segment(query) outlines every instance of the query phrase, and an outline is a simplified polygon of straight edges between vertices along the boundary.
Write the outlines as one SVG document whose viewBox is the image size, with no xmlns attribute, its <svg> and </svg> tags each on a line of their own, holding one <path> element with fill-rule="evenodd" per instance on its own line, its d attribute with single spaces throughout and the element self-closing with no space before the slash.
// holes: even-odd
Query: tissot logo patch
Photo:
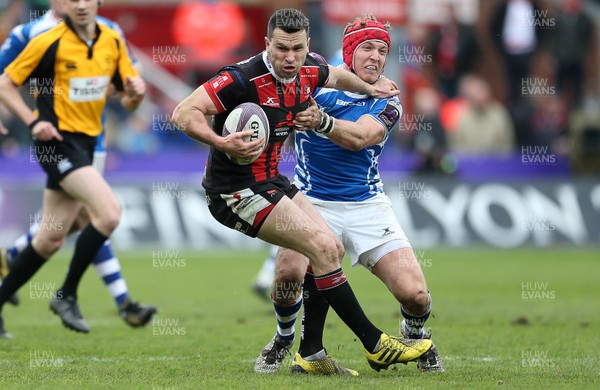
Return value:
<svg viewBox="0 0 600 390">
<path fill-rule="evenodd" d="M 72 102 L 89 102 L 103 99 L 106 94 L 106 90 L 109 84 L 110 80 L 108 76 L 100 76 L 94 77 L 71 78 L 69 81 L 69 97 Z"/>
</svg>

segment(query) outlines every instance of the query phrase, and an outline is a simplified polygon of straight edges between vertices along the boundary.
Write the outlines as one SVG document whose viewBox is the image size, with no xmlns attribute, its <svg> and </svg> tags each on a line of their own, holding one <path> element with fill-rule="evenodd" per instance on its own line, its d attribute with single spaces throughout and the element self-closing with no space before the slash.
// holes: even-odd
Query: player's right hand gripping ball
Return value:
<svg viewBox="0 0 600 390">
<path fill-rule="evenodd" d="M 269 138 L 270 129 L 268 119 L 265 113 L 261 107 L 254 103 L 247 102 L 239 105 L 229 114 L 225 121 L 223 131 L 223 138 L 232 133 L 248 130 L 253 130 L 253 134 L 243 138 L 246 143 L 257 139 L 261 137 L 265 139 L 261 153 L 266 148 Z M 233 162 L 239 165 L 248 165 L 255 161 L 260 155 L 252 159 L 239 159 L 228 154 L 227 157 Z"/>
</svg>

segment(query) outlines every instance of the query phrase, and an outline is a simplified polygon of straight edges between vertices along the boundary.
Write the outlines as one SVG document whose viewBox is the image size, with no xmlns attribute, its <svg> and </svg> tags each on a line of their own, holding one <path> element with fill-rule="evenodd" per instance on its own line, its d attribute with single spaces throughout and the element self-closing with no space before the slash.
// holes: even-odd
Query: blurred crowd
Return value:
<svg viewBox="0 0 600 390">
<path fill-rule="evenodd" d="M 418 171 L 452 173 L 452 156 L 468 155 L 518 156 L 525 147 L 537 147 L 540 152 L 566 158 L 577 171 L 600 171 L 600 116 L 598 30 L 600 3 L 593 0 L 477 0 L 477 16 L 470 21 L 462 17 L 458 0 L 440 1 L 435 12 L 439 12 L 438 23 L 417 23 L 409 19 L 401 25 L 394 25 L 396 40 L 387 64 L 398 74 L 385 73 L 399 82 L 404 109 L 404 115 L 389 144 L 404 153 L 412 153 L 418 159 Z M 163 93 L 160 88 L 153 87 L 149 99 L 136 114 L 130 115 L 109 102 L 108 137 L 109 148 L 120 152 L 147 155 L 168 149 L 203 148 L 178 132 L 169 122 L 169 116 L 177 101 Z M 202 64 L 202 55 L 196 55 L 199 69 L 168 69 L 194 88 L 233 59 L 242 59 L 261 50 L 263 31 L 254 31 L 249 26 L 246 39 L 254 36 L 253 45 L 237 44 L 234 55 L 223 61 L 212 59 L 210 64 Z M 24 2 L 0 0 L 0 37 L 4 39 L 11 27 L 28 19 L 32 12 L 44 12 L 44 0 Z M 311 50 L 320 51 L 326 21 L 320 16 L 323 0 L 291 1 L 283 5 L 303 8 L 311 20 Z M 11 136 L 0 138 L 0 155 L 9 156 L 30 143 L 27 130 L 0 108 L 0 118 L 11 130 Z M 272 10 L 266 6 L 261 15 L 265 18 Z M 255 15 L 244 14 L 248 25 Z M 273 2 L 270 7 L 279 7 L 281 2 Z M 384 22 L 386 15 L 374 15 Z M 335 53 L 322 52 L 332 59 Z"/>
<path fill-rule="evenodd" d="M 405 102 L 404 128 L 400 132 L 400 142 L 420 155 L 420 170 L 426 171 L 449 172 L 448 155 L 519 155 L 524 149 L 571 160 L 572 166 L 579 171 L 600 171 L 600 122 L 598 93 L 597 26 L 593 18 L 587 14 L 582 0 L 559 0 L 552 2 L 533 0 L 504 0 L 488 3 L 488 7 L 481 7 L 478 20 L 472 24 L 463 23 L 458 17 L 457 8 L 450 2 L 445 8 L 445 22 L 435 27 L 412 25 L 407 27 L 406 44 L 425 48 L 425 61 L 411 66 L 404 72 Z"/>
</svg>

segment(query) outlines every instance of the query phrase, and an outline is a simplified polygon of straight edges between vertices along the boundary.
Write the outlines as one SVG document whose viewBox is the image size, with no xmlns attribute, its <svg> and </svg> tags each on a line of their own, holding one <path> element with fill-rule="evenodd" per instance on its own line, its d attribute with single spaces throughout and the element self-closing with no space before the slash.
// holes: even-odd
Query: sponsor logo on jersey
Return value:
<svg viewBox="0 0 600 390">
<path fill-rule="evenodd" d="M 215 93 L 217 93 L 225 87 L 233 82 L 233 79 L 229 72 L 224 72 L 210 81 L 210 84 L 213 89 Z"/>
<path fill-rule="evenodd" d="M 306 83 L 303 88 L 303 93 L 306 95 L 310 95 L 311 93 L 311 89 L 310 84 Z"/>
<path fill-rule="evenodd" d="M 107 87 L 109 86 L 110 80 L 108 76 L 100 76 L 96 77 L 69 78 L 69 97 L 72 102 L 87 102 L 101 100 L 105 98 Z"/>
<path fill-rule="evenodd" d="M 273 82 L 271 76 L 267 77 L 262 77 L 253 79 L 253 81 L 258 93 L 258 98 L 260 102 L 260 105 L 276 107 L 280 107 L 280 100 L 278 95 L 276 86 Z"/>
<path fill-rule="evenodd" d="M 305 65 L 301 67 L 300 76 L 302 78 L 313 78 L 318 77 L 319 73 L 319 67 L 317 66 L 309 66 Z"/>
<path fill-rule="evenodd" d="M 336 105 L 341 106 L 358 106 L 360 107 L 365 106 L 366 102 L 364 101 L 346 101 L 341 99 L 337 99 L 336 101 Z"/>
<path fill-rule="evenodd" d="M 276 97 L 267 97 L 266 101 L 262 102 L 261 105 L 270 106 L 274 106 L 278 107 L 279 105 L 279 99 Z"/>
<path fill-rule="evenodd" d="M 286 126 L 289 127 L 293 127 L 294 125 L 293 118 L 293 114 L 291 111 L 287 111 L 289 112 L 286 115 L 286 119 L 283 121 L 278 122 L 275 126 L 275 128 L 278 128 Z"/>
</svg>

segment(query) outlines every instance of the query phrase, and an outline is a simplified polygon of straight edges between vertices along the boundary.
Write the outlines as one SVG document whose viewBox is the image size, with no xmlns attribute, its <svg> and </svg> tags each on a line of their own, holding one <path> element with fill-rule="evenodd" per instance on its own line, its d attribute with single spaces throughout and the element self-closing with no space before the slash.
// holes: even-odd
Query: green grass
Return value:
<svg viewBox="0 0 600 390">
<path fill-rule="evenodd" d="M 413 363 L 378 373 L 370 369 L 363 356 L 361 345 L 332 312 L 329 316 L 325 332 L 325 342 L 329 353 L 342 363 L 359 371 L 359 378 L 293 376 L 287 368 L 274 375 L 257 375 L 252 372 L 254 358 L 273 335 L 275 323 L 271 307 L 250 293 L 250 286 L 266 252 L 177 253 L 171 261 L 161 263 L 178 267 L 153 267 L 152 250 L 120 254 L 132 297 L 159 306 L 160 316 L 145 329 L 130 329 L 118 317 L 112 300 L 93 269 L 86 274 L 80 294 L 82 312 L 93 328 L 89 335 L 76 334 L 65 329 L 49 310 L 45 293 L 61 283 L 67 264 L 65 251 L 46 265 L 32 281 L 21 290 L 21 304 L 17 309 L 6 305 L 3 314 L 7 329 L 16 336 L 16 340 L 0 340 L 0 388 L 50 388 L 221 389 L 372 388 L 376 389 L 483 388 L 600 388 L 600 282 L 600 261 L 597 248 L 586 249 L 454 250 L 429 250 L 419 253 L 434 300 L 433 317 L 428 322 L 447 369 L 444 374 L 421 374 Z M 396 333 L 399 325 L 398 304 L 377 279 L 364 269 L 346 267 L 346 273 L 364 309 L 375 324 L 390 333 Z M 532 299 L 523 299 L 524 285 L 534 287 Z M 34 286 L 41 287 L 42 293 L 34 291 Z"/>
</svg>

